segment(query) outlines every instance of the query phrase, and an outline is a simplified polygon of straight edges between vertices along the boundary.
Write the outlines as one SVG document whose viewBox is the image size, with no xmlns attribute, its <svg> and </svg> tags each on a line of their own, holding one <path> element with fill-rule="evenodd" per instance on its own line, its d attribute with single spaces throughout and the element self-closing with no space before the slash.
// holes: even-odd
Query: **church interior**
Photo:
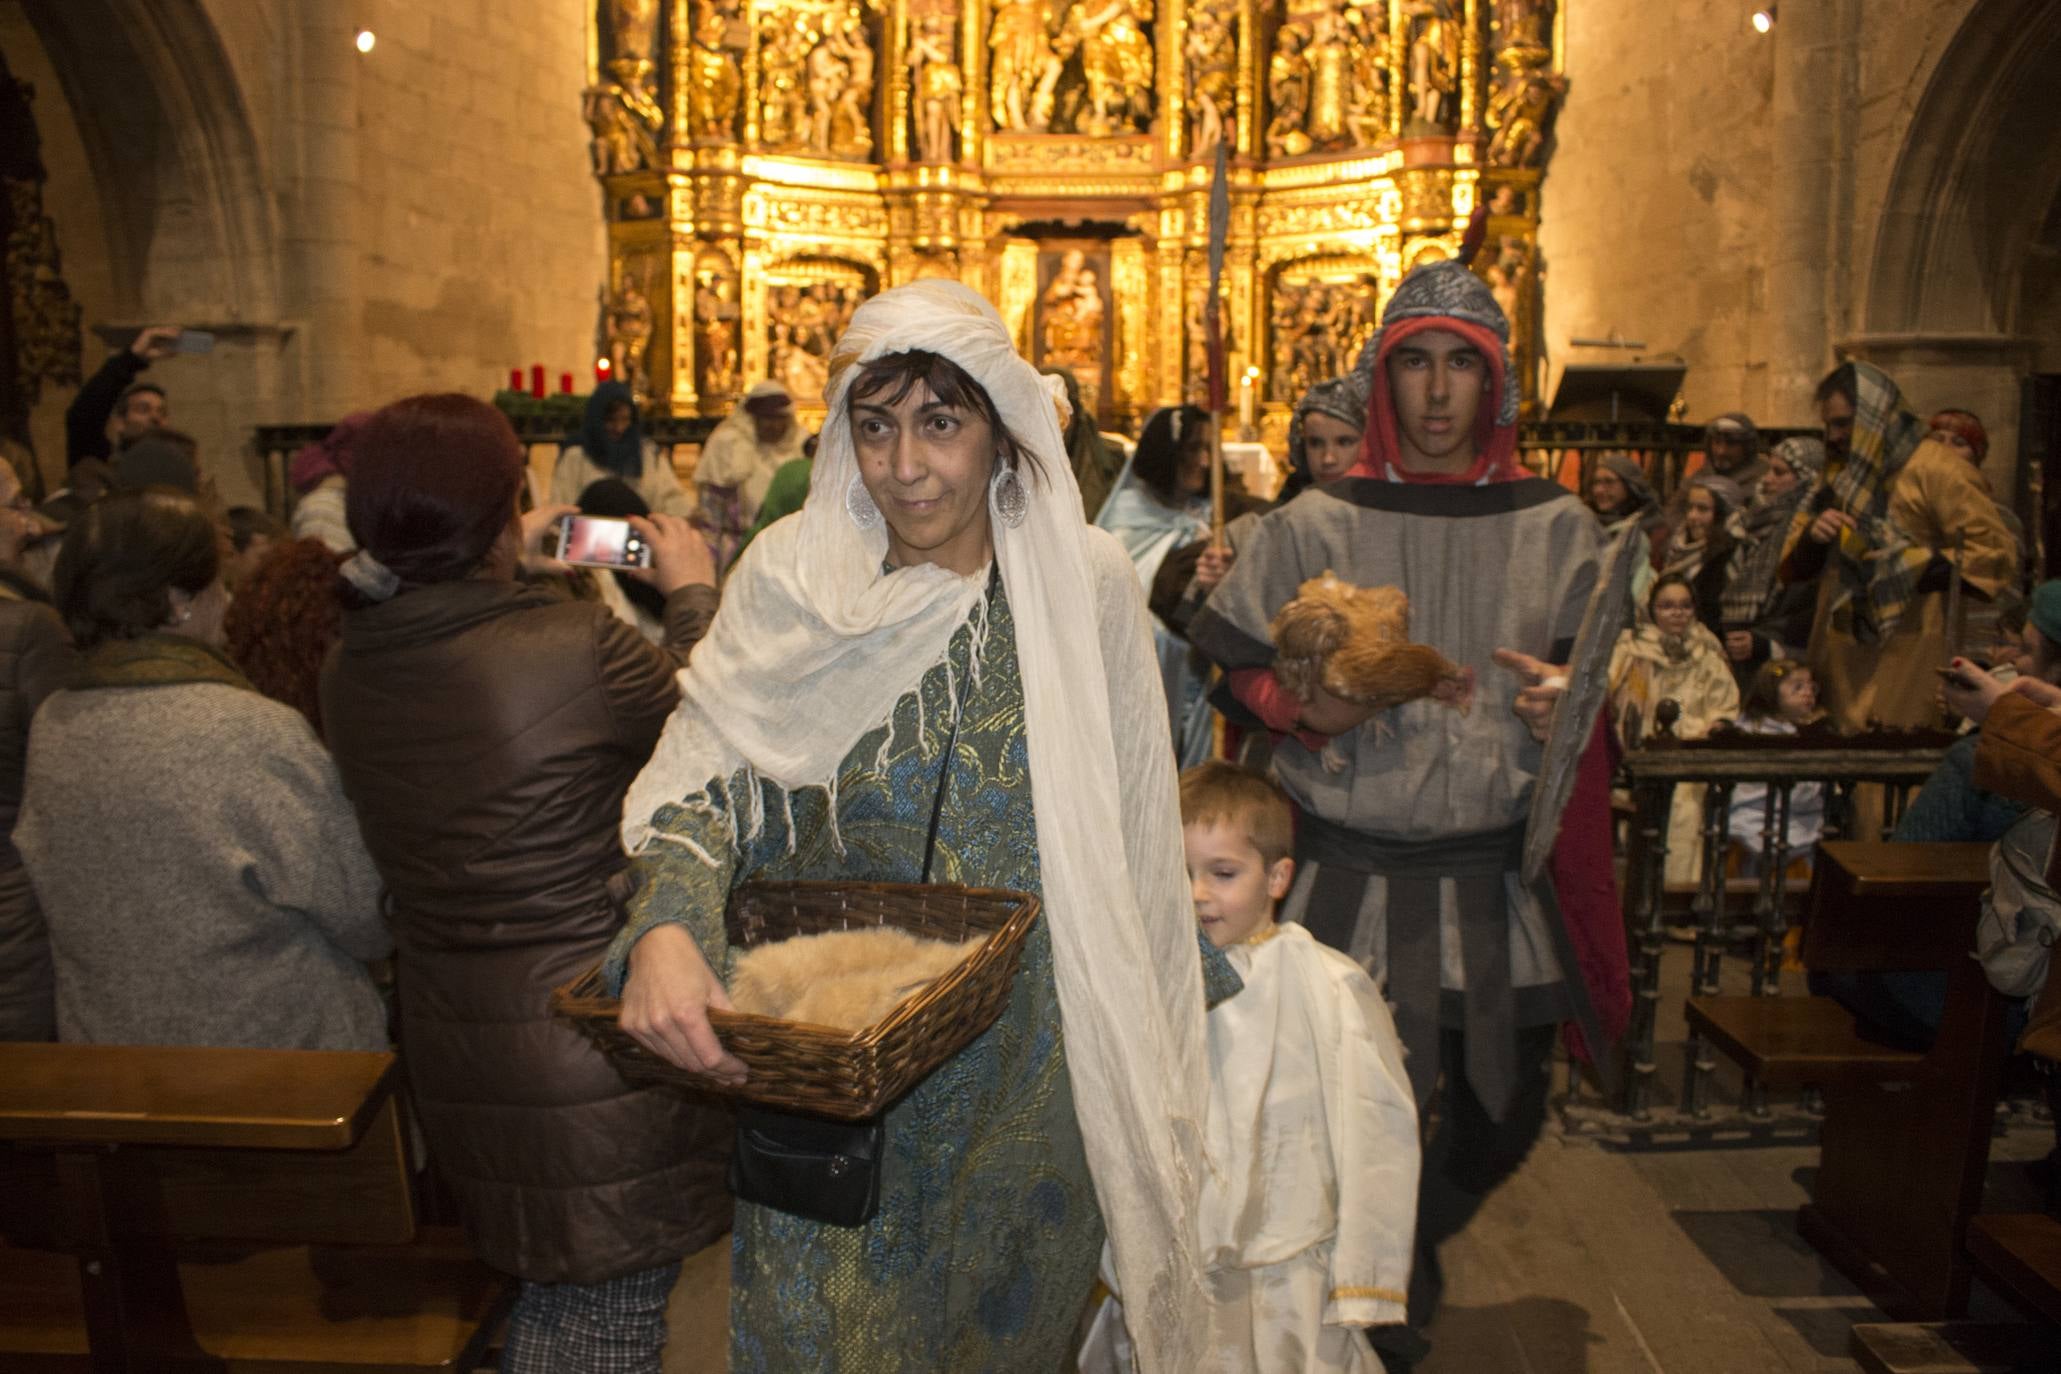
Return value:
<svg viewBox="0 0 2061 1374">
<path fill-rule="evenodd" d="M 792 416 L 783 462 L 828 451 L 848 335 L 864 303 L 918 282 L 959 282 L 990 302 L 1020 359 L 1071 374 L 1082 422 L 1122 467 L 1168 407 L 1209 411 L 1224 484 L 1262 506 L 1296 477 L 1311 388 L 1367 369 L 1405 279 L 1435 263 L 1463 264 L 1505 321 L 1518 463 L 1612 525 L 1598 474 L 1633 471 L 1654 516 L 1713 477 L 1744 567 L 1763 460 L 1827 448 L 1831 377 L 1889 378 L 1899 414 L 1975 420 L 1964 474 L 2016 551 L 1979 579 L 1974 518 L 1948 511 L 1926 537 L 1936 624 L 1911 711 L 1830 700 L 1794 740 L 1700 741 L 1783 653 L 1772 632 L 1719 668 L 1730 706 L 1701 711 L 1682 690 L 1625 718 L 1610 642 L 1554 679 L 1574 700 L 1587 673 L 1612 746 L 1610 884 L 1621 909 L 1628 1019 L 1603 1056 L 1555 1047 L 1547 1121 L 1522 1163 L 1436 1251 L 1445 1289 L 1417 1347 L 1361 1343 L 1341 1365 L 1264 1352 L 1223 1368 L 1550 1374 L 2061 1371 L 2061 1063 L 2061 1000 L 2042 986 L 2061 911 L 2034 855 L 2018 921 L 2038 970 L 2007 987 L 1980 932 L 2001 906 L 2003 832 L 1913 831 L 1937 776 L 1994 778 L 1937 683 L 1998 644 L 2061 645 L 2061 182 L 2051 77 L 2061 65 L 2061 3 L 2017 0 L 528 0 L 0 0 L 1 453 L 26 528 L 0 551 L 47 585 L 66 527 L 86 529 L 78 402 L 122 358 L 118 426 L 141 378 L 202 493 L 276 547 L 314 489 L 305 456 L 400 397 L 453 392 L 493 403 L 522 445 L 525 507 L 572 500 L 570 445 L 595 454 L 598 387 L 628 404 L 681 506 L 646 495 L 636 515 L 698 522 L 722 573 L 764 532 L 718 503 L 769 492 L 719 475 L 723 425 Z M 423 1165 L 402 1056 L 335 1076 L 141 1057 L 81 1067 L 0 1043 L 0 1370 L 524 1369 L 503 1333 L 516 1282 L 467 1250 L 465 1208 Z M 937 1352 L 747 1361 L 728 1232 L 697 1245 L 667 1289 L 664 1363 L 562 1369 L 1026 1369 Z M 1943 988 L 1922 1044 L 1892 1043 L 1826 981 L 1855 973 Z M 1699 577 L 1674 516 L 1623 535 L 1622 603 Z M 12 698 L 0 703 L 10 826 L 35 736 Z M 1719 433 L 1749 434 L 1750 476 L 1713 452 Z M 630 608 L 656 643 L 673 591 Z M 88 432 L 117 476 L 131 437 Z M 1746 631 L 1728 602 L 1712 650 Z"/>
</svg>

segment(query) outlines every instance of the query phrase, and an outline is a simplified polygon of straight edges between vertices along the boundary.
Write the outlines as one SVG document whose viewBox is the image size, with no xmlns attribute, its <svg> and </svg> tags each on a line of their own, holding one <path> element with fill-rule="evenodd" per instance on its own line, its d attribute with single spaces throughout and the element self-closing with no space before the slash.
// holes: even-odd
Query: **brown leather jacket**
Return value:
<svg viewBox="0 0 2061 1374">
<path fill-rule="evenodd" d="M 604 886 L 626 863 L 617 834 L 624 791 L 647 759 L 678 697 L 674 676 L 715 611 L 713 588 L 683 588 L 666 603 L 667 649 L 656 648 L 600 607 L 507 582 L 464 581 L 423 588 L 345 615 L 341 645 L 323 673 L 322 704 L 329 744 L 388 892 L 398 954 L 401 1049 L 433 1162 L 457 1198 L 468 1234 L 484 1260 L 530 1281 L 592 1283 L 675 1260 L 717 1238 L 731 1223 L 725 1176 L 731 1118 L 664 1091 L 633 1091 L 577 1030 L 550 1015 L 550 991 L 598 962 L 620 922 Z"/>
</svg>

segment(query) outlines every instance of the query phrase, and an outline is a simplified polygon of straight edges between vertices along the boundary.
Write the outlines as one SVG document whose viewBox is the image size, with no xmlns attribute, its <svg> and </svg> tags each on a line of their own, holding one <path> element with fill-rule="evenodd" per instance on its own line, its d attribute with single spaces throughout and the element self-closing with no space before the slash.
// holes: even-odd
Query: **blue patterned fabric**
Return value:
<svg viewBox="0 0 2061 1374">
<path fill-rule="evenodd" d="M 739 1374 L 1059 1370 L 1092 1284 L 1103 1235 L 1071 1098 L 1048 933 L 1041 919 L 1026 940 L 1016 986 L 998 1022 L 889 1111 L 880 1213 L 864 1228 L 833 1228 L 748 1204 L 738 1206 L 732 1266 L 732 1370 Z M 731 886 L 748 878 L 918 882 L 941 771 L 949 767 L 931 879 L 940 882 L 1041 891 L 1021 687 L 1011 616 L 999 588 L 990 597 L 984 633 L 970 621 L 886 726 L 865 736 L 846 759 L 838 782 L 836 835 L 820 788 L 783 795 L 769 784 L 753 799 L 744 775 L 654 817 L 658 833 L 688 839 L 719 862 L 712 868 L 682 844 L 657 840 L 635 861 L 639 884 L 628 927 L 611 952 L 609 976 L 619 978 L 629 945 L 656 922 L 684 921 L 715 968 L 729 966 L 721 915 Z M 728 813 L 747 814 L 762 805 L 764 826 L 737 857 L 729 848 Z M 1217 951 L 1208 950 L 1204 991 L 1212 1001 L 1237 989 L 1236 976 Z M 943 757 L 956 709 L 960 723 L 949 761 Z"/>
</svg>

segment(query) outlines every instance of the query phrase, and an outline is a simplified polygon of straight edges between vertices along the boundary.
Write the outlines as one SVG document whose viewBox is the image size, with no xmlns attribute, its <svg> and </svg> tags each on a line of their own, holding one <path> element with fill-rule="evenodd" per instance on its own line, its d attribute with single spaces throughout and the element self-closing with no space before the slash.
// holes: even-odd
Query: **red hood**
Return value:
<svg viewBox="0 0 2061 1374">
<path fill-rule="evenodd" d="M 1498 426 L 1495 421 L 1504 389 L 1509 383 L 1502 366 L 1503 346 L 1497 336 L 1486 328 L 1448 316 L 1421 316 L 1400 321 L 1383 329 L 1380 351 L 1374 361 L 1365 444 L 1361 458 L 1349 475 L 1434 484 L 1472 484 L 1515 480 L 1525 475 L 1516 457 L 1516 425 Z M 1453 332 L 1470 342 L 1488 365 L 1490 382 L 1482 398 L 1475 423 L 1476 461 L 1466 472 L 1457 475 L 1423 474 L 1403 468 L 1399 461 L 1398 429 L 1386 369 L 1387 356 L 1402 342 L 1417 333 L 1435 329 Z"/>
</svg>

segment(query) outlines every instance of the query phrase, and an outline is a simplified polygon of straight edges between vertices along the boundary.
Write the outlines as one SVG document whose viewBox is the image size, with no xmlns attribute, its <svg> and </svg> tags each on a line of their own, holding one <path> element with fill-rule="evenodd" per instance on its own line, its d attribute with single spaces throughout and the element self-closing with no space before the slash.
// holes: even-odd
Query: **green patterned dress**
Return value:
<svg viewBox="0 0 2061 1374">
<path fill-rule="evenodd" d="M 1092 1283 L 1104 1234 L 1072 1105 L 1048 932 L 1042 919 L 1029 932 L 1013 994 L 996 1024 L 889 1110 L 880 1213 L 860 1229 L 821 1225 L 757 1206 L 738 1205 L 732 1262 L 731 1367 L 738 1374 L 875 1374 L 1059 1370 Z M 942 769 L 948 769 L 931 876 L 937 882 L 1041 891 L 1022 697 L 1012 618 L 997 580 L 985 608 L 954 633 L 945 656 L 897 706 L 891 723 L 864 736 L 840 768 L 835 833 L 822 789 L 749 798 L 745 774 L 654 816 L 655 839 L 635 862 L 639 883 L 628 926 L 611 952 L 609 975 L 619 980 L 630 943 L 659 921 L 685 922 L 714 968 L 728 969 L 722 914 L 730 887 L 749 878 L 918 882 Z M 763 828 L 734 852 L 727 812 L 763 806 Z M 1205 962 L 1209 993 L 1235 990 L 1237 977 L 1212 949 Z M 957 711 L 959 725 L 949 761 L 942 757 Z M 681 840 L 718 859 L 711 867 Z"/>
</svg>

